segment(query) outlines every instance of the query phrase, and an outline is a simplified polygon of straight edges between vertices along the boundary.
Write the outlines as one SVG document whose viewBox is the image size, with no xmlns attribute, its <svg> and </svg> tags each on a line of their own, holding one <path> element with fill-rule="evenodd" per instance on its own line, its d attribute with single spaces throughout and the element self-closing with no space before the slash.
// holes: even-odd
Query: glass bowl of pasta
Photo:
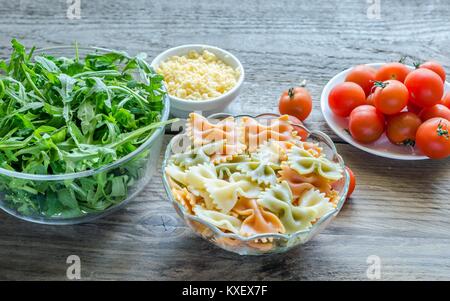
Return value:
<svg viewBox="0 0 450 301">
<path fill-rule="evenodd" d="M 190 113 L 184 132 L 172 138 L 166 150 L 163 165 L 163 183 L 170 200 L 178 214 L 195 233 L 223 249 L 243 255 L 258 255 L 284 252 L 296 246 L 307 242 L 328 225 L 332 218 L 336 216 L 344 204 L 349 186 L 349 177 L 342 158 L 337 152 L 334 143 L 327 135 L 319 131 L 309 131 L 305 126 L 291 123 L 287 115 L 263 114 L 257 116 L 243 115 L 233 116 L 221 113 L 212 115 L 207 118 L 195 113 Z M 298 131 L 306 131 L 307 139 L 301 138 Z"/>
</svg>

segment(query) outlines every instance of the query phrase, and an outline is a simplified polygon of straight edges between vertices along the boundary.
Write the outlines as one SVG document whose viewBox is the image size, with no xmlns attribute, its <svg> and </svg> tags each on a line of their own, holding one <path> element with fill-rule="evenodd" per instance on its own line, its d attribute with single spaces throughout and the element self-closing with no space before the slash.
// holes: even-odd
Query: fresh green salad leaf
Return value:
<svg viewBox="0 0 450 301">
<path fill-rule="evenodd" d="M 56 57 L 49 54 L 33 55 L 34 48 L 27 52 L 23 45 L 13 38 L 10 61 L 0 61 L 0 168 L 31 174 L 57 175 L 96 169 L 109 164 L 133 152 L 159 128 L 171 121 L 161 122 L 165 94 L 162 84 L 162 77 L 154 72 L 146 62 L 143 54 L 132 57 L 123 52 L 93 52 L 86 55 L 84 59 L 80 58 L 76 47 L 73 57 Z M 63 181 L 37 181 L 0 176 L 0 193 L 5 195 L 1 199 L 24 215 L 43 215 L 53 217 L 72 217 L 103 210 L 126 199 L 132 186 L 136 185 L 147 169 L 147 159 L 150 149 L 123 165 L 91 176 Z"/>
</svg>

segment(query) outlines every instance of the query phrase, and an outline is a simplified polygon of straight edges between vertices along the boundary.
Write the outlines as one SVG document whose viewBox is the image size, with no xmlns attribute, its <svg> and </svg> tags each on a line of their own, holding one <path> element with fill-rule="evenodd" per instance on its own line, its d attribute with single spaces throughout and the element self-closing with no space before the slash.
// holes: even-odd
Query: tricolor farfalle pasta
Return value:
<svg viewBox="0 0 450 301">
<path fill-rule="evenodd" d="M 290 234 L 310 228 L 316 221 L 334 209 L 337 195 L 333 188 L 333 183 L 341 179 L 344 172 L 339 165 L 326 158 L 319 145 L 301 140 L 288 120 L 286 115 L 272 119 L 265 125 L 250 117 L 236 119 L 229 117 L 216 123 L 191 112 L 187 127 L 187 135 L 193 145 L 189 149 L 171 156 L 165 169 L 174 198 L 190 213 L 225 232 L 237 234 L 246 237 L 261 234 L 279 233 Z"/>
</svg>

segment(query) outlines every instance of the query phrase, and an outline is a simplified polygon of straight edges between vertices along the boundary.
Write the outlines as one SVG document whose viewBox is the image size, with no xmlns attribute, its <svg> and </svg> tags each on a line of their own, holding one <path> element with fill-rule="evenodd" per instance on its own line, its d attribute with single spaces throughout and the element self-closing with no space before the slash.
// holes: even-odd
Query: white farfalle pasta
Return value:
<svg viewBox="0 0 450 301">
<path fill-rule="evenodd" d="M 209 196 L 215 205 L 221 213 L 226 213 L 230 212 L 237 202 L 239 197 L 255 198 L 259 195 L 261 188 L 257 184 L 252 182 L 244 175 L 236 174 L 231 175 L 231 182 L 219 179 L 205 179 L 205 184 L 206 190 L 209 194 Z"/>
<path fill-rule="evenodd" d="M 242 223 L 239 219 L 235 217 L 230 215 L 224 214 L 220 212 L 212 210 L 206 210 L 199 206 L 195 206 L 193 209 L 194 213 L 200 218 L 211 224 L 212 224 L 221 229 L 229 231 L 238 234 Z"/>
<path fill-rule="evenodd" d="M 339 165 L 327 159 L 318 145 L 308 142 L 301 141 L 285 116 L 273 119 L 266 126 L 249 117 L 236 120 L 230 117 L 222 121 L 213 123 L 192 113 L 188 122 L 188 136 L 195 146 L 186 151 L 171 156 L 165 169 L 174 198 L 190 213 L 226 232 L 248 236 L 271 233 L 292 233 L 307 229 L 323 216 L 333 211 L 338 193 L 333 189 L 333 183 L 342 178 L 343 170 Z"/>
</svg>

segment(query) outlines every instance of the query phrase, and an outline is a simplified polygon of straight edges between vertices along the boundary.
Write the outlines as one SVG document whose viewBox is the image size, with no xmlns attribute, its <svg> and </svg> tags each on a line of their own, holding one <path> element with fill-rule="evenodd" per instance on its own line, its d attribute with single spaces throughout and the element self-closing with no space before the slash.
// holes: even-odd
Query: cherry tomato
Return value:
<svg viewBox="0 0 450 301">
<path fill-rule="evenodd" d="M 445 106 L 442 104 L 437 104 L 431 107 L 425 108 L 420 112 L 419 117 L 423 120 L 421 121 L 425 121 L 432 118 L 439 117 L 449 120 L 450 120 L 450 109 Z"/>
<path fill-rule="evenodd" d="M 410 73 L 410 69 L 405 65 L 401 63 L 397 62 L 392 62 L 394 63 L 388 63 L 379 68 L 376 74 L 376 81 L 397 80 L 403 82 L 408 74 Z"/>
<path fill-rule="evenodd" d="M 450 93 L 446 93 L 442 100 L 441 101 L 442 104 L 449 108 L 450 108 Z"/>
<path fill-rule="evenodd" d="M 330 108 L 333 112 L 335 114 L 339 116 L 345 117 L 349 116 L 353 109 L 361 105 L 365 104 L 366 98 L 364 91 L 360 86 L 352 82 L 345 82 L 337 85 L 332 89 L 329 95 L 328 99 Z"/>
<path fill-rule="evenodd" d="M 356 186 L 356 179 L 354 174 L 352 170 L 347 166 L 345 168 L 347 171 L 349 175 L 350 179 L 349 186 L 347 194 L 347 198 L 349 198 L 352 194 Z"/>
<path fill-rule="evenodd" d="M 356 108 L 351 112 L 350 116 L 349 125 L 349 129 L 350 133 L 354 139 L 360 142 L 364 143 L 368 143 L 372 142 L 376 140 L 383 134 L 385 126 L 385 120 L 383 114 L 377 111 L 375 107 L 368 105 L 361 105 Z"/>
<path fill-rule="evenodd" d="M 375 106 L 374 97 L 374 93 L 373 93 L 369 95 L 368 95 L 366 99 L 366 103 L 364 104 Z"/>
<path fill-rule="evenodd" d="M 408 111 L 414 113 L 418 115 L 421 111 L 423 108 L 414 104 L 413 102 L 409 101 L 408 100 L 407 109 Z"/>
<path fill-rule="evenodd" d="M 367 97 L 370 94 L 375 80 L 376 69 L 373 68 L 365 65 L 358 65 L 351 70 L 346 77 L 345 81 L 348 82 L 353 82 L 357 84 L 362 87 Z"/>
<path fill-rule="evenodd" d="M 442 82 L 445 82 L 446 78 L 446 74 L 445 70 L 442 65 L 435 61 L 427 61 L 419 66 L 419 68 L 425 68 L 430 70 L 434 72 L 439 75 L 442 80 Z"/>
<path fill-rule="evenodd" d="M 280 98 L 279 103 L 279 110 L 281 114 L 285 114 L 294 116 L 303 121 L 308 117 L 311 112 L 312 108 L 312 99 L 309 93 L 306 88 L 302 87 L 296 87 L 288 90 L 283 93 Z"/>
<path fill-rule="evenodd" d="M 306 140 L 308 136 L 308 132 L 306 130 L 299 126 L 295 125 L 293 125 L 294 129 L 297 131 L 297 135 L 300 136 L 302 141 L 306 141 Z M 297 118 L 297 117 L 289 115 L 289 121 L 294 124 L 296 124 L 303 125 L 302 121 Z"/>
<path fill-rule="evenodd" d="M 422 107 L 430 107 L 440 102 L 442 98 L 444 90 L 444 86 L 442 81 L 440 77 L 434 72 L 430 70 L 423 68 L 419 68 L 409 73 L 405 80 L 405 85 L 409 91 L 410 95 L 410 100 L 415 104 Z"/>
<path fill-rule="evenodd" d="M 442 118 L 433 118 L 424 122 L 418 129 L 416 135 L 416 143 L 420 150 L 427 156 L 434 159 L 441 159 L 450 156 L 450 139 L 449 135 L 450 127 L 450 121 Z"/>
<path fill-rule="evenodd" d="M 416 133 L 418 128 L 422 122 L 420 118 L 415 113 L 409 112 L 402 112 L 392 116 L 387 122 L 386 135 L 390 141 L 394 144 L 401 144 L 414 146 L 416 137 Z"/>
<path fill-rule="evenodd" d="M 409 94 L 408 90 L 404 84 L 399 81 L 395 80 L 390 80 L 383 82 L 375 82 L 376 89 L 373 96 L 374 100 L 375 106 L 379 111 L 385 114 L 390 115 L 398 113 L 406 106 L 408 102 Z"/>
</svg>

